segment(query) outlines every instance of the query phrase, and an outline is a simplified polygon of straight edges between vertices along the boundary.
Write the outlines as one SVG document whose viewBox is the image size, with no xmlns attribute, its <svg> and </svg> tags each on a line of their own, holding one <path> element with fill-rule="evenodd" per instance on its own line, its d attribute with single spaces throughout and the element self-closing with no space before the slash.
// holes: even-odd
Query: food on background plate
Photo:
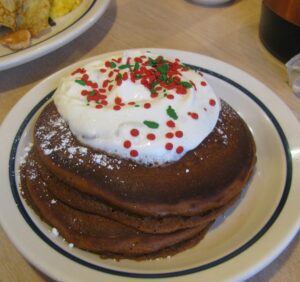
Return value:
<svg viewBox="0 0 300 282">
<path fill-rule="evenodd" d="M 14 50 L 23 49 L 30 46 L 30 39 L 41 36 L 50 28 L 49 22 L 53 22 L 53 19 L 60 17 L 68 13 L 74 9 L 80 4 L 82 0 L 9 0 L 0 0 L 0 29 L 2 25 L 2 34 L 0 37 L 0 43 Z M 26 37 L 24 36 L 26 31 Z"/>
<path fill-rule="evenodd" d="M 170 256 L 196 245 L 205 235 L 215 220 L 219 216 L 238 199 L 242 190 L 248 182 L 256 162 L 255 145 L 252 135 L 246 124 L 233 108 L 218 98 L 201 73 L 181 63 L 179 59 L 170 59 L 147 52 L 134 51 L 96 61 L 76 69 L 62 79 L 51 102 L 44 107 L 35 124 L 33 146 L 21 167 L 21 190 L 27 202 L 39 216 L 73 246 L 110 258 L 145 259 Z"/>
<path fill-rule="evenodd" d="M 12 49 L 16 50 L 23 49 L 29 46 L 30 45 L 31 35 L 29 31 L 27 30 L 19 30 L 12 33 L 9 33 L 0 37 L 0 44 L 2 44 Z"/>
<path fill-rule="evenodd" d="M 16 29 L 16 18 L 17 8 L 16 1 L 2 0 L 0 0 L 0 27 L 1 25 L 11 29 L 14 30 Z"/>
<path fill-rule="evenodd" d="M 50 3 L 51 3 L 50 16 L 53 19 L 55 19 L 63 16 L 67 14 L 76 8 L 81 4 L 82 0 L 51 0 Z"/>
</svg>

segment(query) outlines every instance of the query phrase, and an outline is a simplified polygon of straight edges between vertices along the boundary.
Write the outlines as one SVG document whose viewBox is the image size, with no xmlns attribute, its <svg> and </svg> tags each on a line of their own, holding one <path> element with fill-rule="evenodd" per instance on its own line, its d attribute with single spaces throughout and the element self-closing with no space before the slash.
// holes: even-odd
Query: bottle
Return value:
<svg viewBox="0 0 300 282">
<path fill-rule="evenodd" d="M 287 0 L 283 1 L 273 0 L 263 0 L 262 5 L 260 24 L 260 36 L 261 40 L 267 49 L 276 57 L 283 62 L 286 62 L 300 52 L 300 0 Z"/>
</svg>

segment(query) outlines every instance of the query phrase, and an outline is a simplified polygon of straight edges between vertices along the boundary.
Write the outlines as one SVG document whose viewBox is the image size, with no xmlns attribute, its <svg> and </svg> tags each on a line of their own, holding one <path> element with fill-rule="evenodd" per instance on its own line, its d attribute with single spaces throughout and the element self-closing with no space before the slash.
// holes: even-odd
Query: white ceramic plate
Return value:
<svg viewBox="0 0 300 282">
<path fill-rule="evenodd" d="M 48 53 L 53 51 L 66 44 L 80 35 L 94 24 L 103 14 L 107 8 L 110 0 L 83 0 L 80 6 L 67 15 L 55 20 L 56 24 L 55 26 L 51 27 L 50 31 L 38 38 L 33 38 L 31 46 L 25 49 L 17 51 L 13 51 L 1 45 L 0 46 L 0 71 L 22 64 L 40 57 Z"/>
<path fill-rule="evenodd" d="M 118 261 L 101 259 L 96 255 L 74 248 L 70 249 L 67 242 L 51 233 L 51 228 L 42 222 L 28 207 L 19 194 L 17 173 L 19 161 L 25 153 L 25 148 L 32 139 L 32 126 L 40 109 L 50 97 L 50 93 L 56 88 L 60 77 L 82 64 L 95 58 L 89 59 L 66 68 L 51 76 L 36 86 L 19 101 L 2 124 L 0 134 L 0 144 L 2 152 L 0 172 L 1 185 L 0 190 L 0 216 L 1 222 L 10 239 L 28 260 L 47 275 L 59 281 L 127 281 L 133 278 L 151 278 L 159 280 L 164 278 L 171 281 L 209 281 L 246 279 L 270 263 L 289 243 L 298 231 L 300 224 L 299 202 L 300 198 L 299 186 L 300 182 L 300 175 L 295 172 L 300 170 L 300 130 L 299 123 L 287 107 L 276 95 L 260 82 L 238 69 L 225 63 L 202 55 L 180 51 L 162 49 L 153 49 L 154 53 L 180 58 L 183 62 L 200 67 L 202 71 L 217 93 L 237 110 L 247 123 L 253 133 L 257 147 L 257 164 L 255 173 L 239 202 L 214 224 L 203 241 L 193 248 L 168 259 L 138 262 L 127 260 Z"/>
</svg>

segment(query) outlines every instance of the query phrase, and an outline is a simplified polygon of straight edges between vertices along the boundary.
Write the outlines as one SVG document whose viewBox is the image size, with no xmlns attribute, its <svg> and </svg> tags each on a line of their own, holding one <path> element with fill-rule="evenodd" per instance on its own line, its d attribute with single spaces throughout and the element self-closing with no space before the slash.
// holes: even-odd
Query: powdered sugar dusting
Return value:
<svg viewBox="0 0 300 282">
<path fill-rule="evenodd" d="M 104 167 L 110 170 L 116 169 L 120 169 L 120 165 L 122 164 L 122 161 L 108 156 L 106 154 L 102 154 L 91 149 L 86 146 L 80 144 L 75 138 L 71 132 L 67 124 L 62 117 L 61 118 L 57 112 L 49 119 L 45 120 L 46 124 L 42 124 L 41 126 L 37 126 L 36 131 L 36 137 L 39 141 L 40 147 L 45 155 L 53 159 L 55 155 L 56 156 L 62 154 L 67 157 L 64 159 L 65 163 L 68 159 L 71 162 L 76 160 L 76 166 L 84 165 L 88 163 L 97 167 Z"/>
<path fill-rule="evenodd" d="M 25 164 L 26 160 L 26 159 L 28 156 L 28 154 L 31 150 L 33 146 L 33 143 L 29 143 L 24 149 L 24 151 L 25 153 L 21 156 L 19 161 L 20 165 L 21 165 Z"/>
</svg>

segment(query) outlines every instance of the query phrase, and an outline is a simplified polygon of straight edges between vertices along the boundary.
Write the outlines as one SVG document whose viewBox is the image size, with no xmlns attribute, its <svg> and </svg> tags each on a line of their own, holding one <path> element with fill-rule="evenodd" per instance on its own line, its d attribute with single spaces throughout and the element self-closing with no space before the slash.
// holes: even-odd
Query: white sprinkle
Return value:
<svg viewBox="0 0 300 282">
<path fill-rule="evenodd" d="M 111 170 L 115 169 L 114 168 L 112 165 L 108 165 L 107 168 Z"/>
<path fill-rule="evenodd" d="M 57 229 L 56 228 L 52 228 L 52 231 L 51 231 L 54 236 L 57 237 L 59 236 L 59 233 Z"/>
<path fill-rule="evenodd" d="M 81 155 L 86 155 L 87 153 L 87 148 L 83 147 L 79 147 L 79 151 Z"/>
<path fill-rule="evenodd" d="M 51 149 L 46 149 L 45 148 L 44 153 L 47 155 L 51 154 L 53 150 Z"/>
<path fill-rule="evenodd" d="M 70 147 L 69 149 L 68 147 L 68 152 L 71 154 L 75 154 L 76 152 L 76 148 L 74 147 Z"/>
<path fill-rule="evenodd" d="M 69 248 L 73 248 L 74 246 L 74 244 L 73 243 L 69 243 L 68 246 Z"/>
<path fill-rule="evenodd" d="M 32 147 L 29 146 L 25 147 L 24 151 L 27 152 L 28 152 L 32 149 L 30 148 Z"/>
<path fill-rule="evenodd" d="M 185 172 L 188 173 L 189 173 L 190 170 L 188 169 L 187 168 Z"/>
<path fill-rule="evenodd" d="M 51 202 L 51 204 L 54 204 L 58 202 L 54 199 L 52 199 Z"/>
</svg>

